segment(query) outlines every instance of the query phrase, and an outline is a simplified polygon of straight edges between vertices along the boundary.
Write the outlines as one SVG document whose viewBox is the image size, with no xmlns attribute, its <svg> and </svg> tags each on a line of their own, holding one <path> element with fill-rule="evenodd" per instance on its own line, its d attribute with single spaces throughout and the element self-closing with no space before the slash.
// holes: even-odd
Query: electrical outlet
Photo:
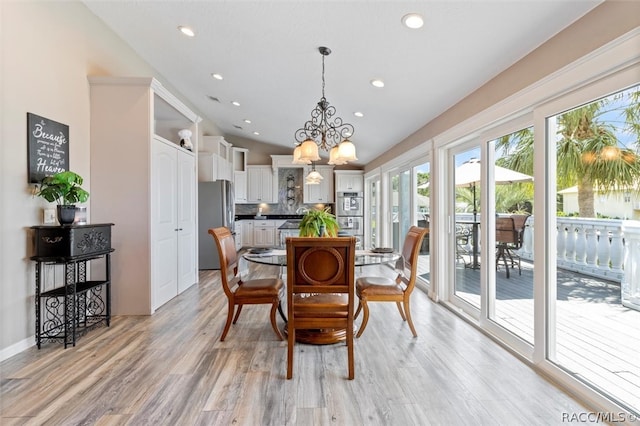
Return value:
<svg viewBox="0 0 640 426">
<path fill-rule="evenodd" d="M 51 208 L 45 208 L 43 212 L 43 223 L 46 224 L 51 224 L 55 223 L 56 217 L 56 210 Z"/>
</svg>

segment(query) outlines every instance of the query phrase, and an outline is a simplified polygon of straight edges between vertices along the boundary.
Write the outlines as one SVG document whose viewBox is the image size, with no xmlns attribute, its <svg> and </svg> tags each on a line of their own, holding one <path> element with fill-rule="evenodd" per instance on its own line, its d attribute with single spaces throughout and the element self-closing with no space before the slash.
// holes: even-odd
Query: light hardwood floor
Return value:
<svg viewBox="0 0 640 426">
<path fill-rule="evenodd" d="M 114 317 L 110 328 L 99 328 L 80 338 L 75 348 L 63 349 L 59 343 L 46 343 L 40 351 L 34 347 L 1 363 L 1 424 L 100 425 L 295 425 L 539 425 L 562 424 L 563 413 L 580 413 L 588 410 L 447 309 L 432 302 L 418 289 L 412 297 L 413 318 L 419 337 L 414 339 L 392 303 L 372 303 L 369 325 L 355 346 L 356 380 L 347 380 L 347 355 L 345 345 L 317 346 L 298 344 L 295 351 L 293 380 L 286 380 L 286 342 L 277 340 L 269 324 L 269 306 L 245 306 L 237 324 L 232 326 L 224 343 L 218 341 L 226 316 L 226 300 L 221 291 L 217 270 L 200 273 L 200 282 L 148 317 Z M 260 266 L 255 274 L 278 273 Z"/>
</svg>

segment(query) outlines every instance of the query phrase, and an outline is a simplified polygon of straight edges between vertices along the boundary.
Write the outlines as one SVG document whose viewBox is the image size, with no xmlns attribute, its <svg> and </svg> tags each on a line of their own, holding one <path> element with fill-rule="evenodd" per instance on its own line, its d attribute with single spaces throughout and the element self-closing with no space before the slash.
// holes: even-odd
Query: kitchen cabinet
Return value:
<svg viewBox="0 0 640 426">
<path fill-rule="evenodd" d="M 200 118 L 155 79 L 144 77 L 89 77 L 90 89 L 90 131 L 91 189 L 90 208 L 92 222 L 114 222 L 119 225 L 113 229 L 114 248 L 113 263 L 118 266 L 112 273 L 112 310 L 114 315 L 150 315 L 164 302 L 197 282 L 196 255 L 197 251 L 196 218 L 196 169 Z M 182 129 L 192 130 L 193 152 L 181 147 L 178 132 Z"/>
<path fill-rule="evenodd" d="M 275 246 L 276 242 L 276 231 L 277 229 L 275 220 L 253 220 L 253 246 L 258 247 L 271 247 Z"/>
<path fill-rule="evenodd" d="M 335 192 L 364 192 L 364 184 L 363 171 L 356 171 L 337 170 L 335 173 Z"/>
<path fill-rule="evenodd" d="M 233 176 L 235 200 L 236 203 L 248 203 L 248 188 L 247 165 L 248 149 L 232 147 L 232 160 Z"/>
<path fill-rule="evenodd" d="M 275 199 L 273 177 L 273 170 L 271 166 L 247 166 L 247 176 L 248 180 L 247 185 L 247 203 L 272 203 Z"/>
<path fill-rule="evenodd" d="M 240 204 L 248 202 L 247 185 L 248 187 L 247 176 L 247 172 L 242 172 L 234 171 L 234 196 L 235 202 Z"/>
<path fill-rule="evenodd" d="M 231 164 L 216 154 L 202 151 L 198 153 L 198 181 L 209 182 L 219 180 L 227 180 L 231 181 L 233 178 L 231 168 Z"/>
<path fill-rule="evenodd" d="M 318 171 L 323 178 L 319 184 L 311 185 L 305 183 L 303 194 L 303 203 L 318 203 L 325 204 L 334 202 L 333 168 L 333 166 L 316 166 L 316 171 Z M 304 171 L 304 176 L 306 177 L 312 169 L 310 166 L 305 166 Z"/>
<path fill-rule="evenodd" d="M 252 247 L 254 243 L 254 228 L 252 220 L 242 220 L 242 247 Z"/>
<path fill-rule="evenodd" d="M 236 251 L 238 251 L 242 248 L 243 244 L 242 245 L 243 228 L 242 221 L 235 221 L 234 224 L 234 233 L 235 231 L 234 239 Z"/>
<path fill-rule="evenodd" d="M 232 148 L 230 144 L 221 136 L 203 136 L 202 141 L 198 155 L 198 181 L 205 181 L 225 180 L 232 181 L 233 177 Z"/>
</svg>

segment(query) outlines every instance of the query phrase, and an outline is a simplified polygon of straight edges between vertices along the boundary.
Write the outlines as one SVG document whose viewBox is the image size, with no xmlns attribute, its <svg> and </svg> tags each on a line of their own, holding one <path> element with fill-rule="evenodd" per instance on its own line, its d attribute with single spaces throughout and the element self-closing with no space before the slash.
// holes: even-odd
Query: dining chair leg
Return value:
<svg viewBox="0 0 640 426">
<path fill-rule="evenodd" d="M 354 377 L 355 364 L 354 361 L 354 349 L 353 328 L 353 324 L 350 325 L 352 326 L 347 328 L 347 339 L 348 361 L 348 379 L 353 381 Z"/>
<path fill-rule="evenodd" d="M 409 299 L 405 299 L 404 302 L 404 309 L 406 316 L 406 321 L 408 322 L 409 326 L 414 338 L 417 337 L 417 333 L 413 324 L 410 311 L 410 303 Z"/>
<path fill-rule="evenodd" d="M 234 306 L 235 306 L 232 300 L 229 300 L 228 305 L 228 310 L 227 319 L 223 332 L 221 336 L 220 341 L 224 341 L 225 338 L 230 328 L 233 316 Z"/>
<path fill-rule="evenodd" d="M 276 312 L 279 306 L 279 300 L 276 300 L 272 305 L 270 317 L 272 326 L 274 330 L 274 331 L 279 338 L 280 340 L 284 340 L 284 338 L 280 332 L 280 331 L 277 326 L 276 321 Z"/>
<path fill-rule="evenodd" d="M 361 336 L 365 329 L 369 318 L 369 311 L 368 306 L 366 300 L 361 300 L 360 302 L 363 309 L 363 320 L 356 336 L 358 338 Z"/>
<path fill-rule="evenodd" d="M 362 309 L 362 303 L 360 299 L 358 305 L 358 306 L 356 311 L 354 315 L 354 319 L 357 319 Z"/>
<path fill-rule="evenodd" d="M 404 322 L 405 321 L 407 320 L 400 301 L 396 301 L 396 304 L 400 314 Z"/>
<path fill-rule="evenodd" d="M 238 319 L 240 314 L 243 307 L 243 305 L 241 304 L 239 304 L 234 318 L 233 320 L 233 324 L 237 324 L 236 323 Z"/>
<path fill-rule="evenodd" d="M 291 379 L 293 371 L 293 355 L 295 339 L 295 331 L 289 322 L 288 324 L 288 333 L 287 331 L 288 336 L 287 359 L 287 379 Z"/>
<path fill-rule="evenodd" d="M 285 323 L 288 321 L 286 316 L 284 312 L 283 311 L 282 304 L 279 299 L 278 304 L 278 310 L 281 317 Z"/>
</svg>

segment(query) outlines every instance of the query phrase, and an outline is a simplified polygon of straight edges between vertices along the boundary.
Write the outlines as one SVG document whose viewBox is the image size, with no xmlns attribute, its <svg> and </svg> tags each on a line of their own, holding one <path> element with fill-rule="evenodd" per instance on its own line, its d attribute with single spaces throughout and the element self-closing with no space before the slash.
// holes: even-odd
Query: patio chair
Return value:
<svg viewBox="0 0 640 426">
<path fill-rule="evenodd" d="M 362 323 L 356 337 L 360 337 L 367 326 L 369 315 L 368 302 L 380 301 L 385 302 L 395 302 L 403 320 L 407 322 L 414 337 L 418 336 L 413 324 L 410 311 L 410 297 L 415 285 L 420 247 L 428 229 L 412 226 L 406 235 L 399 262 L 396 268 L 398 274 L 395 279 L 384 277 L 361 277 L 356 280 L 356 292 L 359 298 L 359 305 L 355 316 L 357 317 L 362 309 L 364 314 Z"/>
<path fill-rule="evenodd" d="M 243 281 L 238 272 L 238 259 L 233 237 L 229 229 L 222 227 L 209 229 L 208 233 L 212 235 L 216 243 L 219 252 L 221 282 L 228 301 L 228 310 L 226 323 L 219 341 L 224 341 L 232 323 L 236 323 L 244 304 L 272 304 L 270 316 L 272 328 L 280 340 L 285 340 L 276 325 L 276 310 L 280 309 L 280 298 L 284 285 L 282 280 L 278 278 L 266 278 Z M 234 317 L 234 308 L 238 307 Z"/>
<path fill-rule="evenodd" d="M 519 214 L 506 217 L 500 217 L 496 218 L 496 269 L 498 268 L 500 260 L 502 259 L 506 272 L 506 278 L 510 277 L 509 265 L 512 269 L 517 265 L 520 276 L 521 274 L 521 261 L 520 257 L 515 251 L 522 247 L 524 230 L 529 215 L 525 214 Z"/>
<path fill-rule="evenodd" d="M 460 224 L 456 224 L 455 227 L 456 261 L 461 260 L 464 264 L 466 268 L 467 262 L 464 256 L 471 256 L 470 244 L 471 236 L 471 230 L 466 226 Z"/>
</svg>

